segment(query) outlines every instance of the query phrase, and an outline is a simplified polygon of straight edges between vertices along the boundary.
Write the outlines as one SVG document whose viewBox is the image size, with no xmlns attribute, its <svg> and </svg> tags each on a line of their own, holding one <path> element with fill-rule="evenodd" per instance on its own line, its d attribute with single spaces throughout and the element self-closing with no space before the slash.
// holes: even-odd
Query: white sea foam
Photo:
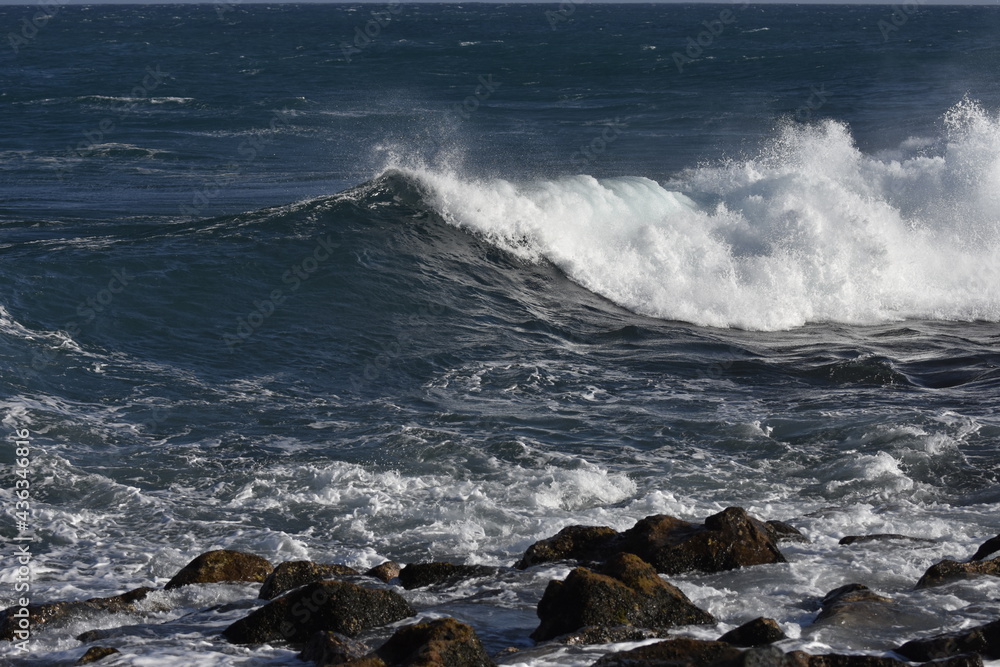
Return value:
<svg viewBox="0 0 1000 667">
<path fill-rule="evenodd" d="M 758 157 L 691 169 L 665 185 L 643 177 L 599 179 L 587 175 L 519 183 L 501 179 L 475 180 L 428 168 L 402 169 L 428 191 L 430 202 L 450 223 L 477 232 L 504 249 L 531 261 L 551 260 L 577 283 L 638 313 L 718 327 L 779 330 L 815 322 L 874 323 L 912 318 L 1000 321 L 1000 118 L 967 99 L 945 114 L 943 137 L 931 142 L 911 138 L 894 152 L 872 157 L 857 149 L 846 125 L 831 121 L 815 125 L 788 124 Z"/>
</svg>

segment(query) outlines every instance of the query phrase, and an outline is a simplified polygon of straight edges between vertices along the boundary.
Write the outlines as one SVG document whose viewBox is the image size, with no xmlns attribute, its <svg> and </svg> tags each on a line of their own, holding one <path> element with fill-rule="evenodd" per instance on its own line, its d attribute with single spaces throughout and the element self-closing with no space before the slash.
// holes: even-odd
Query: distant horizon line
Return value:
<svg viewBox="0 0 1000 667">
<path fill-rule="evenodd" d="M 156 6 L 191 5 L 214 5 L 222 3 L 232 6 L 243 5 L 303 4 L 358 5 L 406 4 L 411 5 L 456 5 L 479 4 L 504 5 L 559 5 L 565 3 L 593 5 L 644 4 L 680 4 L 729 5 L 736 4 L 759 5 L 803 5 L 826 6 L 882 6 L 907 5 L 960 7 L 965 6 L 1000 6 L 1000 0 L 842 0 L 838 1 L 824 0 L 753 0 L 746 2 L 739 0 L 147 0 L 36 0 L 29 2 L 22 0 L 0 0 L 0 6 L 41 7 L 57 6 L 62 7 L 74 6 L 81 7 L 103 5 L 115 5 L 122 6 L 133 5 Z"/>
</svg>

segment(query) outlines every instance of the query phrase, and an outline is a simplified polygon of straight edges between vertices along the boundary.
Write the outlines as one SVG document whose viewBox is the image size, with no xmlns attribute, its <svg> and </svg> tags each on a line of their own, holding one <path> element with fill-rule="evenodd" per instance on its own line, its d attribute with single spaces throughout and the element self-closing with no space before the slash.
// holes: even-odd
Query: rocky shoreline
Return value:
<svg viewBox="0 0 1000 667">
<path fill-rule="evenodd" d="M 540 625 L 529 635 L 535 644 L 588 645 L 646 642 L 634 648 L 608 652 L 591 664 L 595 667 L 903 667 L 916 663 L 945 667 L 975 667 L 1000 658 L 1000 620 L 952 633 L 900 639 L 899 644 L 880 654 L 811 654 L 798 650 L 781 650 L 786 636 L 774 619 L 758 617 L 712 640 L 684 636 L 684 627 L 716 625 L 716 619 L 668 581 L 669 576 L 687 573 L 711 573 L 788 562 L 778 546 L 783 542 L 808 540 L 796 528 L 784 522 L 760 520 L 733 506 L 696 524 L 665 515 L 646 516 L 625 532 L 597 526 L 571 526 L 530 546 L 512 568 L 432 562 L 401 565 L 390 561 L 362 573 L 343 565 L 290 560 L 276 565 L 257 555 L 221 549 L 199 555 L 167 582 L 163 590 L 227 582 L 260 584 L 260 605 L 224 629 L 220 635 L 232 645 L 277 645 L 297 650 L 304 665 L 366 667 L 483 667 L 497 664 L 530 662 L 529 650 L 512 647 L 489 656 L 473 624 L 451 617 L 405 622 L 419 615 L 419 606 L 404 593 L 432 587 L 439 589 L 477 578 L 498 578 L 504 573 L 560 563 L 574 566 L 565 579 L 550 579 L 536 607 Z M 0 612 L 0 640 L 15 641 L 26 631 L 56 633 L 70 622 L 125 613 L 140 615 L 169 610 L 149 601 L 154 588 L 144 587 L 108 597 L 11 607 Z M 896 611 L 893 600 L 857 582 L 832 589 L 821 601 L 813 625 L 832 624 L 845 627 L 892 618 Z M 986 541 L 968 561 L 943 560 L 931 566 L 913 586 L 926 589 L 969 577 L 1000 576 L 1000 558 L 987 559 L 1000 549 L 999 535 Z M 75 636 L 83 645 L 75 664 L 89 664 L 119 655 L 113 630 L 92 630 Z M 845 536 L 840 544 L 885 540 L 920 541 L 903 534 Z M 388 639 L 374 630 L 395 626 Z"/>
</svg>

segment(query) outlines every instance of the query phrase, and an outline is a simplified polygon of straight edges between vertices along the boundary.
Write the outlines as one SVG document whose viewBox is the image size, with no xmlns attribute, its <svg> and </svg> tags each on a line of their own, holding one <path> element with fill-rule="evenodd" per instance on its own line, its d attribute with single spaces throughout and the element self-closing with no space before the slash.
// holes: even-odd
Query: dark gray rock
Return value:
<svg viewBox="0 0 1000 667">
<path fill-rule="evenodd" d="M 327 667 L 337 665 L 342 665 L 363 657 L 370 652 L 370 647 L 363 643 L 335 632 L 324 631 L 314 634 L 299 655 L 300 660 L 313 662 L 319 667 Z"/>
<path fill-rule="evenodd" d="M 321 564 L 310 561 L 287 561 L 278 565 L 265 579 L 259 594 L 260 599 L 271 600 L 288 591 L 303 585 L 317 581 L 334 579 L 359 574 L 356 570 L 347 566 L 338 564 Z"/>
<path fill-rule="evenodd" d="M 61 624 L 73 619 L 98 613 L 114 613 L 137 612 L 136 603 L 144 599 L 153 589 L 146 586 L 122 594 L 105 598 L 93 598 L 82 601 L 64 601 L 34 605 L 30 605 L 26 607 L 14 606 L 0 612 L 0 640 L 13 640 L 22 638 L 19 634 L 23 619 L 26 614 L 30 621 L 31 633 L 35 634 L 40 626 Z"/>
<path fill-rule="evenodd" d="M 570 560 L 581 562 L 597 562 L 605 560 L 614 553 L 614 543 L 620 534 L 608 526 L 577 526 L 565 527 L 554 536 L 540 541 L 530 546 L 523 556 L 513 567 L 521 569 L 542 563 Z"/>
<path fill-rule="evenodd" d="M 895 652 L 913 661 L 922 662 L 966 654 L 977 654 L 987 659 L 993 660 L 1000 659 L 1000 619 L 987 624 L 959 632 L 942 634 L 926 638 L 912 640 L 895 649 Z"/>
<path fill-rule="evenodd" d="M 719 637 L 718 641 L 742 647 L 754 647 L 773 643 L 787 638 L 775 620 L 768 618 L 760 617 L 743 624 Z"/>
<path fill-rule="evenodd" d="M 439 586 L 452 585 L 461 581 L 474 578 L 495 576 L 499 568 L 487 566 L 455 564 L 444 562 L 425 563 L 409 564 L 401 569 L 398 576 L 401 584 L 407 590 L 432 586 Z"/>
<path fill-rule="evenodd" d="M 274 600 L 229 626 L 223 633 L 228 641 L 238 644 L 257 644 L 281 640 L 300 643 L 308 641 L 317 632 L 330 631 L 353 637 L 365 630 L 395 622 L 414 615 L 415 611 L 403 598 L 393 591 L 367 589 L 352 583 L 340 581 L 322 581 L 309 584 Z"/>
</svg>

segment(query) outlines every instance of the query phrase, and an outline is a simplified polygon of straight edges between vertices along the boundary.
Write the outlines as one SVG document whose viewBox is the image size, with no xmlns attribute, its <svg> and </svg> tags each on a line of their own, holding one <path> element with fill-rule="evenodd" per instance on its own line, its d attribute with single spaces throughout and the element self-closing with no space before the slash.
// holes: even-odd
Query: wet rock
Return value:
<svg viewBox="0 0 1000 667">
<path fill-rule="evenodd" d="M 477 635 L 471 627 L 452 618 L 444 618 L 407 626 L 396 631 L 388 641 L 371 656 L 356 662 L 348 663 L 353 667 L 493 667 L 495 663 L 490 659 Z"/>
<path fill-rule="evenodd" d="M 978 576 L 1000 576 L 1000 557 L 996 559 L 963 563 L 946 559 L 930 567 L 919 580 L 916 585 L 917 589 L 937 586 L 963 579 L 972 578 Z"/>
<path fill-rule="evenodd" d="M 303 643 L 318 632 L 330 630 L 353 638 L 364 630 L 388 624 L 415 615 L 415 611 L 403 598 L 393 591 L 367 589 L 352 583 L 340 581 L 322 581 L 309 584 L 274 600 L 229 626 L 223 633 L 228 641 L 238 644 L 256 644 L 279 640 Z"/>
<path fill-rule="evenodd" d="M 614 556 L 596 571 L 581 567 L 574 569 L 564 581 L 550 581 L 536 611 L 542 623 L 530 636 L 537 641 L 543 641 L 588 626 L 612 626 L 629 625 L 652 628 L 664 628 L 681 625 L 714 623 L 714 617 L 693 605 L 681 591 L 659 577 L 653 567 L 633 554 L 623 553 Z"/>
<path fill-rule="evenodd" d="M 554 536 L 540 541 L 530 546 L 523 556 L 513 567 L 523 569 L 538 564 L 566 560 L 585 562 L 599 562 L 608 558 L 614 551 L 614 542 L 620 535 L 610 527 L 598 526 L 577 526 L 565 527 Z"/>
<path fill-rule="evenodd" d="M 450 585 L 468 579 L 480 577 L 491 577 L 496 575 L 498 568 L 494 567 L 475 565 L 454 564 L 445 562 L 424 563 L 410 564 L 402 568 L 398 575 L 402 585 L 407 590 L 437 585 Z"/>
<path fill-rule="evenodd" d="M 603 657 L 594 663 L 593 667 L 702 667 L 715 666 L 724 667 L 741 665 L 744 658 L 744 652 L 730 644 L 716 641 L 711 641 L 688 638 L 675 638 L 630 650 L 610 654 Z"/>
<path fill-rule="evenodd" d="M 694 570 L 713 572 L 729 570 L 752 565 L 786 562 L 765 524 L 751 517 L 741 508 L 731 507 L 706 519 L 704 525 L 693 524 L 667 515 L 658 515 L 645 518 L 623 534 L 620 545 L 622 551 L 633 553 L 654 566 L 659 573 L 677 574 Z"/>
<path fill-rule="evenodd" d="M 843 586 L 831 591 L 824 596 L 821 610 L 814 622 L 818 624 L 831 624 L 857 626 L 870 624 L 894 613 L 891 599 L 880 595 L 863 585 L 855 583 Z"/>
<path fill-rule="evenodd" d="M 743 624 L 719 637 L 718 641 L 742 647 L 754 647 L 773 643 L 788 638 L 774 619 L 760 617 Z"/>
<path fill-rule="evenodd" d="M 809 542 L 810 539 L 793 526 L 785 522 L 774 520 L 769 520 L 764 524 L 771 538 L 776 542 L 788 541 L 801 542 Z"/>
<path fill-rule="evenodd" d="M 137 612 L 136 603 L 144 599 L 154 588 L 142 587 L 122 594 L 105 598 L 93 598 L 83 601 L 63 601 L 22 607 L 18 606 L 10 607 L 0 612 L 0 640 L 10 640 L 21 639 L 22 627 L 26 625 L 25 620 L 30 619 L 27 624 L 33 635 L 40 626 L 59 624 L 84 615 L 98 613 Z"/>
<path fill-rule="evenodd" d="M 111 655 L 120 654 L 119 649 L 108 647 L 99 647 L 95 646 L 87 650 L 79 659 L 76 663 L 78 665 L 91 664 Z"/>
<path fill-rule="evenodd" d="M 387 583 L 393 579 L 398 577 L 402 567 L 394 561 L 387 561 L 379 565 L 370 569 L 364 573 L 367 576 L 373 577 Z"/>
<path fill-rule="evenodd" d="M 320 564 L 310 561 L 287 561 L 278 565 L 266 578 L 258 596 L 260 599 L 271 600 L 290 590 L 315 581 L 328 580 L 346 576 L 357 575 L 357 571 L 350 567 L 338 564 Z"/>
<path fill-rule="evenodd" d="M 970 558 L 970 561 L 979 561 L 984 559 L 988 556 L 1000 550 L 1000 535 L 999 535 L 988 540 L 980 546 L 976 553 Z"/>
<path fill-rule="evenodd" d="M 584 645 L 603 644 L 638 641 L 659 638 L 666 639 L 670 631 L 666 629 L 659 629 L 641 628 L 629 625 L 619 626 L 588 626 L 566 635 L 562 635 L 558 641 L 563 644 L 572 645 Z"/>
<path fill-rule="evenodd" d="M 163 588 L 167 590 L 191 584 L 227 582 L 263 582 L 274 568 L 269 561 L 257 555 L 231 550 L 216 550 L 201 554 L 184 567 Z"/>
<path fill-rule="evenodd" d="M 785 655 L 785 667 L 909 667 L 906 663 L 890 657 L 882 656 L 862 655 L 828 654 L 813 655 L 799 651 L 793 651 Z"/>
<path fill-rule="evenodd" d="M 895 649 L 895 652 L 913 661 L 922 662 L 966 654 L 977 654 L 987 659 L 993 660 L 1000 659 L 1000 619 L 987 624 L 963 631 L 938 635 L 927 638 L 912 640 Z"/>
<path fill-rule="evenodd" d="M 933 539 L 916 537 L 899 534 L 870 534 L 868 535 L 851 535 L 841 538 L 837 544 L 845 546 L 855 544 L 861 544 L 876 541 L 906 541 L 922 543 L 935 543 L 938 541 Z"/>
<path fill-rule="evenodd" d="M 370 647 L 363 643 L 335 632 L 324 631 L 316 633 L 312 636 L 298 657 L 304 661 L 312 661 L 319 667 L 324 667 L 344 664 L 363 657 L 369 653 Z"/>
</svg>

